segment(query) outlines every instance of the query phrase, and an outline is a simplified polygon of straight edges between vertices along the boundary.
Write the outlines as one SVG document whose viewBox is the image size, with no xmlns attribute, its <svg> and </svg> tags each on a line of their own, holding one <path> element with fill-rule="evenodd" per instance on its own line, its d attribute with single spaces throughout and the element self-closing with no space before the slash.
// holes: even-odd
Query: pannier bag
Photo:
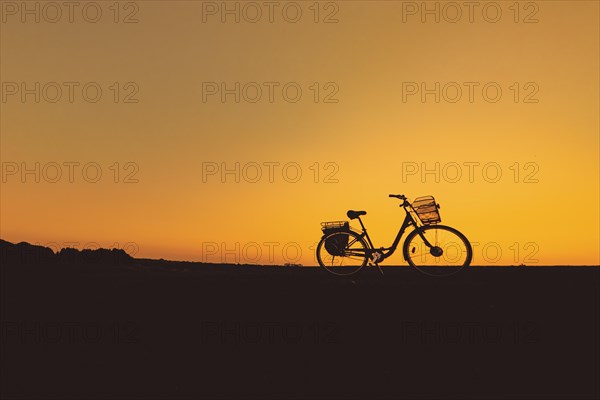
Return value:
<svg viewBox="0 0 600 400">
<path fill-rule="evenodd" d="M 412 203 L 412 206 L 422 223 L 426 225 L 433 224 L 441 222 L 441 218 L 438 210 L 439 206 L 435 201 L 434 196 L 424 196 L 416 198 Z"/>
<path fill-rule="evenodd" d="M 342 256 L 347 245 L 349 239 L 349 235 L 334 235 L 334 236 L 325 240 L 325 248 L 330 255 L 335 256 Z M 335 232 L 349 232 L 350 230 L 348 221 L 334 221 L 332 222 L 325 222 L 321 223 L 323 233 L 323 237 Z"/>
</svg>

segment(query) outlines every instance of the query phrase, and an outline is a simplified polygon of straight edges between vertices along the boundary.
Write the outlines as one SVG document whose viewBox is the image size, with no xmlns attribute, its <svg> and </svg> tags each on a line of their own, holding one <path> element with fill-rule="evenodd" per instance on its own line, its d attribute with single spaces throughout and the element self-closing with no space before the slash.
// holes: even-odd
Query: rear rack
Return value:
<svg viewBox="0 0 600 400">
<path fill-rule="evenodd" d="M 335 230 L 348 229 L 349 225 L 349 221 L 331 221 L 329 222 L 321 222 L 322 230 L 322 231 L 331 230 Z"/>
</svg>

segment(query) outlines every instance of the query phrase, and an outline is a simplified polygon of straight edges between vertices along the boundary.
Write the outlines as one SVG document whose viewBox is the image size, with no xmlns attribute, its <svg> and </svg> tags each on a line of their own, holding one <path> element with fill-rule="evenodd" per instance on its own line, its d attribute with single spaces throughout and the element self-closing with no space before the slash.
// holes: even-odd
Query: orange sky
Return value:
<svg viewBox="0 0 600 400">
<path fill-rule="evenodd" d="M 0 124 L 2 171 L 0 236 L 5 240 L 50 243 L 77 242 L 80 248 L 91 242 L 106 246 L 135 242 L 138 257 L 211 261 L 315 264 L 312 247 L 320 237 L 320 221 L 344 219 L 347 208 L 368 210 L 365 220 L 376 246 L 390 245 L 403 216 L 388 193 L 403 193 L 411 198 L 432 193 L 440 202 L 443 223 L 460 229 L 475 245 L 474 264 L 490 265 L 599 264 L 599 3 L 594 1 L 562 1 L 500 2 L 501 14 L 496 23 L 494 10 L 484 2 L 474 10 L 471 23 L 465 7 L 459 20 L 448 3 L 428 2 L 432 10 L 438 4 L 440 23 L 434 14 L 422 15 L 421 2 L 363 1 L 318 3 L 318 16 L 313 2 L 276 2 L 270 23 L 267 7 L 258 2 L 263 16 L 253 23 L 257 11 L 245 3 L 227 2 L 229 8 L 239 7 L 239 24 L 234 13 L 222 15 L 222 2 L 159 1 L 115 2 L 80 3 L 69 22 L 69 9 L 40 8 L 37 23 L 33 1 L 29 15 L 20 2 L 1 1 L 0 60 L 2 91 Z M 231 93 L 221 98 L 221 82 L 232 90 L 239 81 L 239 103 Z M 239 164 L 238 183 L 234 172 L 221 177 L 222 166 L 233 170 Z M 34 173 L 22 176 L 23 167 L 34 170 L 39 162 L 39 183 Z M 400 252 L 388 263 L 403 264 Z M 432 92 L 421 98 L 421 83 Z M 436 170 L 440 172 L 421 176 L 422 169 Z M 439 102 L 435 102 L 436 81 L 439 85 Z M 498 86 L 503 93 L 494 103 Z M 303 95 L 295 101 L 297 87 Z M 57 164 L 62 175 L 55 179 Z M 98 86 L 103 94 L 95 100 Z"/>
</svg>

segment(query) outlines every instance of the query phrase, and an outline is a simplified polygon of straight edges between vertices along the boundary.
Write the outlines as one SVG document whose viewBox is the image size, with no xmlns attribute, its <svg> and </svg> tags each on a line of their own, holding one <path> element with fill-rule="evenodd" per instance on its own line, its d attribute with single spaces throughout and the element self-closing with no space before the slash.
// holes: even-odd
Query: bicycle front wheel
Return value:
<svg viewBox="0 0 600 400">
<path fill-rule="evenodd" d="M 338 231 L 326 236 L 322 238 L 317 247 L 316 255 L 319 265 L 332 274 L 342 276 L 352 275 L 365 266 L 368 260 L 367 251 L 367 245 L 361 236 L 354 232 L 350 231 Z"/>
<path fill-rule="evenodd" d="M 439 225 L 428 225 L 417 228 L 408 235 L 404 243 L 403 250 L 404 258 L 409 264 L 425 274 L 436 276 L 447 276 L 458 272 L 465 267 L 470 265 L 472 258 L 472 249 L 471 245 L 467 239 L 462 233 L 455 229 L 447 226 Z"/>
</svg>

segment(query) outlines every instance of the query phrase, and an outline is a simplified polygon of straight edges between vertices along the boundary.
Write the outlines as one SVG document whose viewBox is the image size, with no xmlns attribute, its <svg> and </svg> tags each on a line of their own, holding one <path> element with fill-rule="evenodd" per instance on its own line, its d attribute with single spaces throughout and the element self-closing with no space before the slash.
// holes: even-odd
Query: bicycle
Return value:
<svg viewBox="0 0 600 400">
<path fill-rule="evenodd" d="M 344 276 L 355 274 L 368 264 L 377 266 L 383 275 L 379 263 L 394 254 L 406 229 L 410 227 L 414 228 L 407 236 L 402 246 L 404 259 L 411 266 L 429 275 L 451 275 L 470 265 L 472 258 L 472 246 L 466 237 L 460 232 L 452 227 L 440 225 L 441 218 L 438 210 L 440 207 L 432 196 L 423 196 L 415 199 L 411 204 L 404 195 L 389 194 L 389 197 L 399 199 L 406 214 L 405 218 L 392 245 L 386 248 L 375 248 L 360 217 L 367 214 L 366 211 L 348 210 L 347 215 L 350 220 L 358 219 L 362 232 L 352 229 L 347 221 L 321 222 L 323 235 L 317 246 L 316 255 L 319 265 L 332 274 Z M 452 267 L 440 269 L 428 267 Z M 446 271 L 440 274 L 438 270 Z"/>
</svg>

